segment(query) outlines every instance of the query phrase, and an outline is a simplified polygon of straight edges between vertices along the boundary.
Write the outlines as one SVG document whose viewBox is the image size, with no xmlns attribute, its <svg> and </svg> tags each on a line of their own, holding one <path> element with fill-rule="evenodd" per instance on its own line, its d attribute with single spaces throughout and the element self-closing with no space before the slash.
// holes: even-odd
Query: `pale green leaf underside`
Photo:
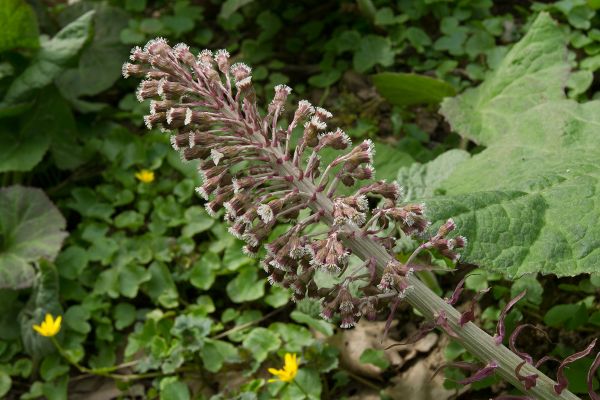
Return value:
<svg viewBox="0 0 600 400">
<path fill-rule="evenodd" d="M 600 199 L 598 192 L 600 173 L 600 103 L 596 101 L 580 104 L 565 98 L 564 84 L 568 78 L 565 50 L 565 37 L 547 14 L 541 14 L 534 23 L 529 32 L 509 53 L 499 69 L 481 86 L 443 103 L 442 112 L 457 133 L 488 146 L 486 150 L 459 164 L 447 180 L 437 188 L 449 195 L 427 200 L 431 217 L 438 221 L 451 217 L 455 219 L 460 230 L 471 241 L 464 253 L 464 260 L 488 269 L 502 272 L 512 277 L 531 272 L 568 276 L 600 271 Z"/>
<path fill-rule="evenodd" d="M 444 180 L 446 180 L 458 165 L 470 157 L 469 153 L 463 150 L 457 149 L 453 149 L 439 155 L 436 159 L 424 164 L 415 162 L 408 166 L 398 169 L 397 182 L 405 188 L 405 194 L 404 199 L 409 201 L 425 197 L 430 197 L 436 194 L 436 190 Z"/>
</svg>

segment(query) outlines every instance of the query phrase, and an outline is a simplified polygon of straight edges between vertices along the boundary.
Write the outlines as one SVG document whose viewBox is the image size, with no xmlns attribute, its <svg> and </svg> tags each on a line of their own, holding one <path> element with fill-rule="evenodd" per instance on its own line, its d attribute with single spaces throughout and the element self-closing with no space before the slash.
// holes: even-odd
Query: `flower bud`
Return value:
<svg viewBox="0 0 600 400">
<path fill-rule="evenodd" d="M 189 67 L 193 68 L 196 64 L 196 59 L 189 49 L 189 46 L 183 43 L 180 43 L 174 46 L 173 51 L 176 57 Z"/>
<path fill-rule="evenodd" d="M 437 236 L 441 237 L 445 237 L 449 232 L 453 231 L 456 227 L 454 220 L 450 218 L 445 223 L 441 225 L 439 229 L 438 228 Z"/>
<path fill-rule="evenodd" d="M 204 49 L 199 53 L 198 58 L 198 62 L 203 65 L 209 67 L 213 66 L 214 62 L 213 61 L 213 52 L 207 49 Z"/>
<path fill-rule="evenodd" d="M 145 64 L 149 63 L 150 59 L 150 54 L 138 46 L 135 47 L 131 49 L 130 60 L 135 62 L 139 62 Z"/>
<path fill-rule="evenodd" d="M 141 65 L 137 64 L 132 64 L 127 62 L 123 64 L 122 69 L 122 74 L 124 78 L 128 78 L 131 76 L 139 77 L 143 77 L 148 71 L 148 69 Z"/>
<path fill-rule="evenodd" d="M 319 107 L 317 107 L 315 111 L 315 116 L 320 119 L 318 120 L 325 121 L 331 119 L 333 115 L 330 112 L 323 108 Z"/>
<path fill-rule="evenodd" d="M 217 51 L 214 57 L 215 60 L 220 71 L 226 76 L 229 71 L 229 59 L 230 55 L 228 51 L 224 49 L 222 49 Z"/>
<path fill-rule="evenodd" d="M 243 63 L 236 63 L 231 66 L 230 71 L 233 76 L 236 83 L 250 77 L 251 69 L 249 66 Z"/>
<path fill-rule="evenodd" d="M 318 151 L 325 147 L 330 147 L 337 150 L 344 150 L 353 144 L 347 134 L 338 128 L 336 131 L 323 134 L 319 136 L 319 143 L 315 150 Z"/>
</svg>

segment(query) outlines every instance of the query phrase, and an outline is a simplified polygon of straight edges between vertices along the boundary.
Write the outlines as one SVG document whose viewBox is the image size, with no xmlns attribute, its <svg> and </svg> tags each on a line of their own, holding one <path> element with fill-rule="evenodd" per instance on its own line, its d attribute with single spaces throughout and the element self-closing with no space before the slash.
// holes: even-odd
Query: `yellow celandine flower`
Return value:
<svg viewBox="0 0 600 400">
<path fill-rule="evenodd" d="M 289 382 L 293 381 L 298 371 L 298 365 L 299 365 L 296 354 L 286 353 L 284 359 L 285 363 L 283 369 L 278 370 L 273 368 L 269 368 L 268 372 L 274 375 L 281 381 L 285 382 Z M 269 382 L 277 381 L 277 379 L 270 379 Z"/>
<path fill-rule="evenodd" d="M 63 317 L 59 316 L 55 319 L 51 314 L 47 313 L 43 322 L 39 325 L 33 325 L 33 329 L 41 335 L 47 337 L 52 337 L 56 335 L 60 330 L 62 318 Z"/>
<path fill-rule="evenodd" d="M 150 183 L 154 181 L 155 176 L 153 171 L 145 169 L 143 169 L 135 174 L 135 177 L 140 181 L 144 183 Z"/>
</svg>

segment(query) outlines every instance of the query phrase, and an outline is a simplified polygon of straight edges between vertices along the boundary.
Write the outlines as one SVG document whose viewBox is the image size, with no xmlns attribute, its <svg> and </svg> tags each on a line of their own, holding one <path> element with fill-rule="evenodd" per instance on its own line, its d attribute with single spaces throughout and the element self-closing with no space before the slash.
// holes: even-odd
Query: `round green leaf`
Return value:
<svg viewBox="0 0 600 400">
<path fill-rule="evenodd" d="M 64 230 L 66 225 L 65 220 L 58 210 L 41 190 L 19 186 L 14 186 L 0 189 L 0 288 L 25 288 L 32 285 L 35 271 L 31 263 L 42 258 L 53 260 L 56 256 L 67 234 Z"/>
<path fill-rule="evenodd" d="M 254 300 L 261 298 L 264 294 L 264 279 L 258 279 L 257 272 L 254 267 L 247 267 L 242 269 L 238 275 L 231 281 L 227 284 L 226 291 L 231 300 L 237 303 Z"/>
<path fill-rule="evenodd" d="M 119 330 L 123 329 L 131 325 L 135 321 L 136 315 L 136 311 L 135 307 L 131 304 L 127 303 L 120 303 L 116 305 L 113 311 L 113 316 L 115 323 L 115 329 Z"/>
<path fill-rule="evenodd" d="M 160 394 L 160 400 L 190 400 L 190 394 L 189 389 L 186 384 L 180 381 L 175 377 L 169 377 L 167 378 L 163 378 L 160 384 L 161 393 Z"/>
<path fill-rule="evenodd" d="M 255 360 L 260 363 L 266 359 L 268 354 L 277 350 L 281 345 L 281 341 L 278 335 L 271 331 L 265 328 L 260 327 L 254 329 L 247 335 L 242 344 L 245 349 L 249 350 Z"/>
<path fill-rule="evenodd" d="M 79 246 L 70 246 L 60 253 L 56 259 L 56 263 L 60 276 L 70 279 L 76 279 L 83 270 L 85 269 L 88 264 L 88 255 L 85 249 Z"/>
</svg>

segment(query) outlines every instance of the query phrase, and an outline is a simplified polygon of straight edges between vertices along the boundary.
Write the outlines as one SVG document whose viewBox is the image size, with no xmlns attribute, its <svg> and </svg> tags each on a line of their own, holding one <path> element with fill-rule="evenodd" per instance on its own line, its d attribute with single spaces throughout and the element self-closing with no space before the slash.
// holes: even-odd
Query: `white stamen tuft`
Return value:
<svg viewBox="0 0 600 400">
<path fill-rule="evenodd" d="M 170 108 L 167 112 L 166 117 L 167 124 L 171 124 L 173 120 L 173 112 L 175 112 L 175 110 L 174 108 Z"/>
<path fill-rule="evenodd" d="M 221 49 L 217 51 L 214 57 L 214 61 L 218 61 L 218 58 L 222 57 L 229 58 L 230 56 L 229 52 L 225 49 Z"/>
<path fill-rule="evenodd" d="M 267 224 L 267 223 L 271 222 L 274 218 L 273 212 L 270 206 L 263 204 L 258 207 L 257 210 L 258 215 L 259 215 L 263 222 Z"/>
<path fill-rule="evenodd" d="M 146 43 L 143 50 L 146 51 L 151 47 L 158 44 L 168 44 L 167 40 L 166 39 L 161 37 L 156 37 L 158 38 L 152 39 Z"/>
<path fill-rule="evenodd" d="M 368 210 L 369 206 L 368 200 L 366 196 L 364 195 L 360 195 L 356 197 L 357 206 L 359 210 L 364 211 Z"/>
<path fill-rule="evenodd" d="M 151 117 L 147 115 L 145 116 L 144 117 L 144 122 L 147 129 L 151 130 L 153 126 L 151 121 Z"/>
<path fill-rule="evenodd" d="M 177 43 L 173 48 L 174 51 L 176 52 L 185 51 L 189 51 L 189 46 L 184 43 Z"/>
<path fill-rule="evenodd" d="M 211 208 L 210 203 L 206 203 L 204 207 L 208 215 L 214 218 L 217 216 L 217 213 Z"/>
<path fill-rule="evenodd" d="M 128 69 L 131 64 L 127 62 L 122 65 L 122 76 L 127 79 L 130 75 L 129 74 Z"/>
<path fill-rule="evenodd" d="M 180 149 L 178 145 L 177 144 L 176 137 L 177 136 L 173 135 L 171 136 L 170 137 L 170 141 L 171 145 L 174 150 L 179 151 Z"/>
<path fill-rule="evenodd" d="M 135 61 L 135 54 L 143 51 L 141 47 L 137 46 L 133 47 L 130 52 L 131 53 L 129 58 L 130 58 L 131 61 Z"/>
<path fill-rule="evenodd" d="M 312 118 L 311 116 L 310 124 L 312 124 L 318 130 L 325 130 L 327 126 L 327 124 L 319 119 L 317 116 L 313 116 Z"/>
<path fill-rule="evenodd" d="M 238 180 L 235 178 L 232 179 L 232 184 L 234 192 L 234 194 L 238 194 L 241 190 L 241 189 L 239 185 Z"/>
<path fill-rule="evenodd" d="M 259 246 L 258 245 L 258 239 L 254 234 L 248 233 L 246 233 L 242 235 L 242 240 L 246 241 L 247 244 L 253 247 Z"/>
<path fill-rule="evenodd" d="M 228 230 L 229 233 L 238 239 L 242 240 L 242 235 L 232 227 L 229 227 Z"/>
<path fill-rule="evenodd" d="M 164 96 L 164 86 L 166 82 L 166 80 L 165 78 L 161 78 L 158 83 L 157 90 L 157 94 L 162 97 Z"/>
<path fill-rule="evenodd" d="M 281 84 L 274 87 L 275 92 L 285 92 L 286 95 L 289 95 L 292 91 L 292 90 L 289 86 L 282 84 Z"/>
<path fill-rule="evenodd" d="M 237 214 L 235 210 L 229 201 L 223 204 L 223 206 L 227 211 L 233 218 L 237 218 Z"/>
<path fill-rule="evenodd" d="M 242 247 L 242 252 L 247 256 L 252 258 L 256 258 L 258 253 L 250 249 L 250 247 L 246 245 Z"/>
<path fill-rule="evenodd" d="M 316 109 L 316 113 L 321 114 L 319 115 L 323 117 L 329 119 L 333 117 L 332 113 L 325 109 L 320 107 L 317 107 Z"/>
<path fill-rule="evenodd" d="M 143 96 L 142 95 L 142 86 L 140 82 L 140 86 L 136 89 L 136 98 L 139 102 L 143 102 L 145 100 Z"/>
<path fill-rule="evenodd" d="M 202 186 L 198 186 L 200 187 L 196 187 L 195 190 L 204 200 L 208 200 L 209 198 L 208 194 Z"/>
<path fill-rule="evenodd" d="M 211 153 L 210 156 L 213 161 L 215 165 L 218 165 L 220 161 L 224 156 L 224 154 L 215 149 L 211 149 Z"/>
</svg>

